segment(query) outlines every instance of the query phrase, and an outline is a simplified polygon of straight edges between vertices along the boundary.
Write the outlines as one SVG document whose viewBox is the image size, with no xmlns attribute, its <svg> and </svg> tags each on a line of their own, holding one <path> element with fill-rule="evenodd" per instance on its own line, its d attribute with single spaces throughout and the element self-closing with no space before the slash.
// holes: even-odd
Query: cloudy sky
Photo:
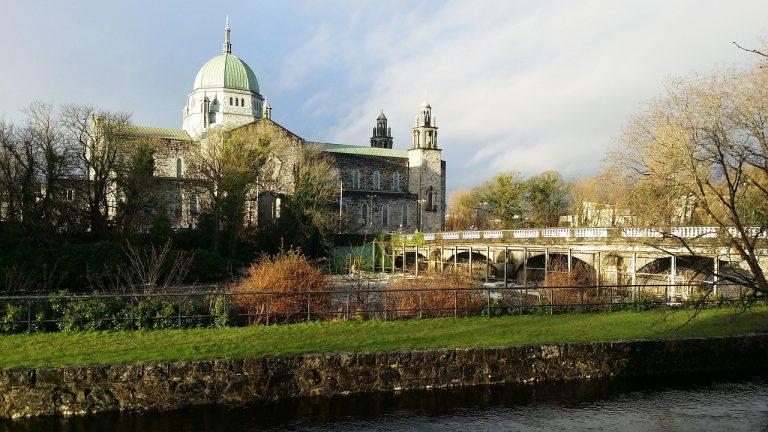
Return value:
<svg viewBox="0 0 768 432">
<path fill-rule="evenodd" d="M 755 47 L 768 36 L 768 2 L 762 1 L 420 1 L 236 1 L 218 2 L 134 0 L 129 2 L 0 0 L 0 115 L 8 120 L 20 120 L 20 108 L 34 99 L 57 103 L 84 103 L 132 113 L 134 123 L 165 127 L 181 127 L 181 110 L 199 66 L 221 51 L 225 15 L 231 18 L 233 52 L 250 64 L 273 108 L 273 119 L 307 139 L 367 146 L 373 123 L 382 107 L 389 118 L 397 148 L 410 146 L 410 126 L 426 90 L 440 127 L 440 142 L 448 168 L 449 189 L 474 186 L 497 172 L 513 170 L 529 175 L 554 168 L 570 178 L 595 173 L 632 113 L 660 91 L 665 78 L 724 67 L 750 64 L 755 59 L 732 46 L 731 40 Z"/>
</svg>

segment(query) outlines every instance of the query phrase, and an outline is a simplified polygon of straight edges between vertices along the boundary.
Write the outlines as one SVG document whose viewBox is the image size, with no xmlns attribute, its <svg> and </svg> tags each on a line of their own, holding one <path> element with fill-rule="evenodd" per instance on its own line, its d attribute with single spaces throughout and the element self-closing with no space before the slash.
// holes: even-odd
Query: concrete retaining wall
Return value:
<svg viewBox="0 0 768 432">
<path fill-rule="evenodd" d="M 327 396 L 366 392 L 409 390 L 504 383 L 523 383 L 619 376 L 634 376 L 744 369 L 764 366 L 768 360 L 768 334 L 723 338 L 576 343 L 485 348 L 421 350 L 417 351 L 314 355 L 149 363 L 132 365 L 101 365 L 22 369 L 0 371 L 0 417 L 7 418 L 46 415 L 72 415 L 121 410 L 147 411 L 176 409 L 194 405 L 211 404 L 238 405 L 290 397 Z"/>
</svg>

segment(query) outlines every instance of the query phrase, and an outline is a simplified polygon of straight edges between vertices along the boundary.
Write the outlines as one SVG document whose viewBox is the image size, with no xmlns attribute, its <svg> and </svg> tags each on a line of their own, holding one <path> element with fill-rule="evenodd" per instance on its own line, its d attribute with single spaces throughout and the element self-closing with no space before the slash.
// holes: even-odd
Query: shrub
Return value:
<svg viewBox="0 0 768 432">
<path fill-rule="evenodd" d="M 118 298 L 101 297 L 79 298 L 68 298 L 68 292 L 61 292 L 51 297 L 50 303 L 52 311 L 58 320 L 57 327 L 63 331 L 84 331 L 107 330 L 113 329 L 116 322 L 120 321 L 122 317 L 121 311 L 125 308 L 125 300 Z"/>
<path fill-rule="evenodd" d="M 390 315 L 404 318 L 413 317 L 444 317 L 457 315 L 464 316 L 480 313 L 486 304 L 485 290 L 466 289 L 478 287 L 466 272 L 447 275 L 430 270 L 414 279 L 400 279 L 390 282 L 388 289 L 393 291 L 387 293 L 386 298 L 388 311 L 392 311 Z"/>
<path fill-rule="evenodd" d="M 7 303 L 4 308 L 0 309 L 0 332 L 5 333 L 18 333 L 24 331 L 27 326 L 27 312 L 26 307 L 10 303 Z"/>
<path fill-rule="evenodd" d="M 307 306 L 310 312 L 319 313 L 328 311 L 331 304 L 331 296 L 327 292 L 326 276 L 322 271 L 312 266 L 309 260 L 297 251 L 281 251 L 274 257 L 262 256 L 260 261 L 249 268 L 247 275 L 232 286 L 234 305 L 243 313 L 248 315 L 250 324 L 265 323 L 268 313 L 272 321 L 301 320 L 307 316 Z"/>
<path fill-rule="evenodd" d="M 216 328 L 226 327 L 233 323 L 232 310 L 232 306 L 230 300 L 227 296 L 219 295 L 212 299 L 212 305 L 210 309 L 210 314 L 214 316 L 212 326 Z"/>
</svg>

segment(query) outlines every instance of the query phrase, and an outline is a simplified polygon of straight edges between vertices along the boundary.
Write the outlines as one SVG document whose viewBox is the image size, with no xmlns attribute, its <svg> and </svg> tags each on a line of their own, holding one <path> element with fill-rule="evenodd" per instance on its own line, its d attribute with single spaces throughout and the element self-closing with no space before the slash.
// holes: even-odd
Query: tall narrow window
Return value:
<svg viewBox="0 0 768 432">
<path fill-rule="evenodd" d="M 362 174 L 360 170 L 358 169 L 353 169 L 351 175 L 352 173 L 352 188 L 355 189 L 360 189 L 361 185 L 361 180 Z"/>
<path fill-rule="evenodd" d="M 402 210 L 401 223 L 402 227 L 407 227 L 408 225 L 409 220 L 408 213 L 409 209 L 407 204 L 402 206 Z"/>
<path fill-rule="evenodd" d="M 373 189 L 378 190 L 380 189 L 380 172 L 377 170 L 373 172 L 373 178 L 372 176 L 373 184 Z"/>
<path fill-rule="evenodd" d="M 197 195 L 193 193 L 191 193 L 189 199 L 189 209 L 190 215 L 197 215 L 198 211 L 198 202 Z"/>
<path fill-rule="evenodd" d="M 182 160 L 181 158 L 177 158 L 176 163 L 176 176 L 177 178 L 181 178 L 182 176 L 183 165 L 182 164 Z"/>
<path fill-rule="evenodd" d="M 244 100 L 242 97 L 240 100 L 240 106 L 243 106 L 244 108 Z"/>
<path fill-rule="evenodd" d="M 429 187 L 427 190 L 426 206 L 426 210 L 428 211 L 432 211 L 434 206 L 433 198 L 433 188 Z"/>
<path fill-rule="evenodd" d="M 370 220 L 369 209 L 368 205 L 366 203 L 362 203 L 360 207 L 360 219 L 363 225 L 365 226 L 369 225 Z"/>
<path fill-rule="evenodd" d="M 389 206 L 388 204 L 384 204 L 381 208 L 381 219 L 382 227 L 385 228 L 389 225 Z"/>
<path fill-rule="evenodd" d="M 231 97 L 230 96 L 229 101 L 230 105 L 233 105 L 233 98 Z"/>
<path fill-rule="evenodd" d="M 182 196 L 181 194 L 178 190 L 174 195 L 174 200 L 173 207 L 174 217 L 175 217 L 177 221 L 181 218 L 183 213 L 181 212 L 183 211 L 182 204 Z"/>
<path fill-rule="evenodd" d="M 397 172 L 393 174 L 392 186 L 392 190 L 395 191 L 399 191 L 400 187 L 400 176 Z"/>
</svg>

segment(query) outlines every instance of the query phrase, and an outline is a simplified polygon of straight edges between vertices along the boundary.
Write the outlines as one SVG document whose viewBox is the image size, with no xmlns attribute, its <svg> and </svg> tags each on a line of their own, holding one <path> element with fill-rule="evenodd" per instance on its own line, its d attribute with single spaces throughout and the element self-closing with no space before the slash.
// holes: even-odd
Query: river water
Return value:
<svg viewBox="0 0 768 432">
<path fill-rule="evenodd" d="M 289 401 L 236 409 L 216 408 L 199 408 L 164 414 L 106 414 L 83 418 L 31 420 L 11 423 L 0 423 L 0 430 L 27 431 L 72 431 L 149 432 L 293 430 L 328 431 L 372 430 L 377 431 L 452 431 L 471 432 L 489 430 L 538 431 L 560 430 L 567 431 L 731 431 L 768 430 L 768 375 L 715 376 L 579 382 L 528 386 L 510 385 L 454 390 L 426 391 L 359 396 L 319 400 Z"/>
</svg>

